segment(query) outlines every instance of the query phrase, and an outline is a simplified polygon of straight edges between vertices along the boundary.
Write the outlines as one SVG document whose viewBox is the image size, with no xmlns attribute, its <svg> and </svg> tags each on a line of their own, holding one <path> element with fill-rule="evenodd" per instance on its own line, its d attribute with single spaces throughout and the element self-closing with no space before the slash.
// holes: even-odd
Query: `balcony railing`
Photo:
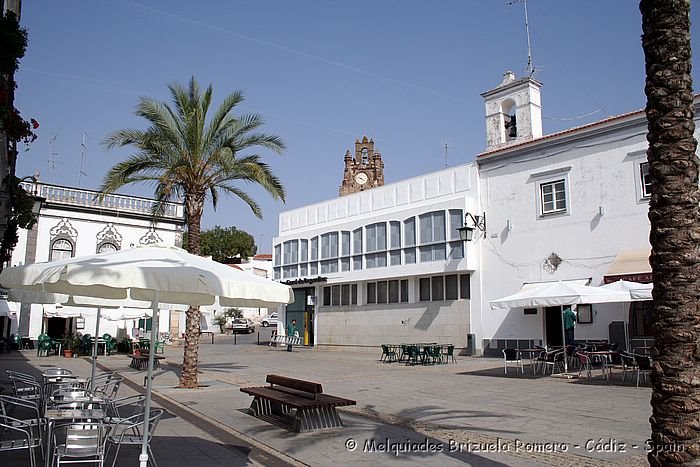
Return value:
<svg viewBox="0 0 700 467">
<path fill-rule="evenodd" d="M 145 198 L 114 194 L 105 195 L 101 201 L 97 191 L 28 182 L 22 182 L 21 185 L 28 193 L 45 198 L 46 202 L 73 206 L 90 207 L 98 209 L 104 209 L 146 215 L 151 215 L 151 211 L 156 201 Z M 184 219 L 184 208 L 182 204 L 174 203 L 167 203 L 162 217 L 176 219 Z"/>
</svg>

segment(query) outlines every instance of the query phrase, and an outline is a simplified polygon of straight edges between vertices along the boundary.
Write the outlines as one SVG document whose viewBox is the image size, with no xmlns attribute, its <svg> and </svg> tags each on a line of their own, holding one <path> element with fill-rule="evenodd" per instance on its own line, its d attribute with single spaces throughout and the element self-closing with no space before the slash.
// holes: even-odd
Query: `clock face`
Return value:
<svg viewBox="0 0 700 467">
<path fill-rule="evenodd" d="M 357 174 L 356 174 L 354 180 L 355 178 L 356 183 L 360 185 L 364 185 L 368 181 L 368 177 L 366 173 L 362 172 L 361 172 Z"/>
</svg>

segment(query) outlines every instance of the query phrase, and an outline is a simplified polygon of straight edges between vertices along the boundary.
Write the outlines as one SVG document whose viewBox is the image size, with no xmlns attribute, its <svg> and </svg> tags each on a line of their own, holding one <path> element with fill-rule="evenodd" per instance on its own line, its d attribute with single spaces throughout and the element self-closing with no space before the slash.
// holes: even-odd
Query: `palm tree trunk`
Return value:
<svg viewBox="0 0 700 467">
<path fill-rule="evenodd" d="M 200 310 L 198 306 L 191 306 L 186 313 L 185 344 L 183 354 L 183 362 L 180 380 L 180 387 L 185 388 L 198 388 L 198 376 L 197 371 L 201 316 Z M 188 240 L 188 247 L 189 253 L 200 255 L 201 224 L 201 220 L 204 204 L 204 194 L 193 194 L 187 196 L 185 201 L 187 216 Z"/>
<path fill-rule="evenodd" d="M 652 188 L 649 216 L 651 224 L 650 242 L 652 246 L 651 263 L 654 280 L 654 331 L 656 339 L 653 348 L 651 440 L 648 458 L 651 465 L 696 465 L 700 456 L 700 385 L 698 377 L 700 369 L 700 262 L 698 253 L 700 245 L 698 163 L 694 137 L 694 114 L 690 54 L 690 0 L 642 0 L 640 4 L 643 30 L 642 43 L 646 60 L 646 83 L 648 131 L 648 157 Z"/>
</svg>

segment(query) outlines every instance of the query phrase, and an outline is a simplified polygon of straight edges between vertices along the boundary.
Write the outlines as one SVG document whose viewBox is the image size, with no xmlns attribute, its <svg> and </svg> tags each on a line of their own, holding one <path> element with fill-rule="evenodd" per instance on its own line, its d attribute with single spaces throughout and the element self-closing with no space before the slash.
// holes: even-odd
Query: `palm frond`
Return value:
<svg viewBox="0 0 700 467">
<path fill-rule="evenodd" d="M 220 185 L 219 188 L 223 193 L 237 197 L 246 203 L 250 207 L 252 211 L 255 216 L 261 219 L 263 218 L 262 212 L 258 204 L 248 195 L 237 187 L 226 185 Z"/>
</svg>

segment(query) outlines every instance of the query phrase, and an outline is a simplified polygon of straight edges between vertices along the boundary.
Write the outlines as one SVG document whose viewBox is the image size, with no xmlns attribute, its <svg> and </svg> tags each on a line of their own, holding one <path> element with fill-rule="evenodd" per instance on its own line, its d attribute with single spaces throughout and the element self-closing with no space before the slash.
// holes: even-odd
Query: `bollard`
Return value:
<svg viewBox="0 0 700 467">
<path fill-rule="evenodd" d="M 234 345 L 238 344 L 237 343 L 237 333 L 234 333 Z"/>
<path fill-rule="evenodd" d="M 260 345 L 260 333 L 258 330 L 257 335 L 257 345 Z"/>
</svg>

